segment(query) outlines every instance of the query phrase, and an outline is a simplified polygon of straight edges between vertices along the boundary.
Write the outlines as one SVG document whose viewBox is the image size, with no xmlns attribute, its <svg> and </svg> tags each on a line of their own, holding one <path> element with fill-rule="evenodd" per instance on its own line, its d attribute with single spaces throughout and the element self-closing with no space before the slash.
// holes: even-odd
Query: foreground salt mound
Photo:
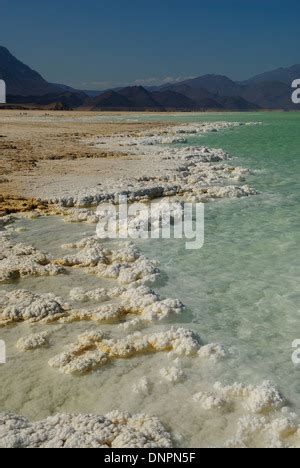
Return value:
<svg viewBox="0 0 300 468">
<path fill-rule="evenodd" d="M 4 326 L 16 322 L 20 322 L 24 321 L 50 323 L 58 320 L 67 314 L 68 305 L 63 303 L 62 299 L 56 297 L 52 294 L 35 294 L 29 291 L 23 290 L 17 290 L 12 292 L 0 291 L 0 326 Z"/>
<path fill-rule="evenodd" d="M 229 440 L 225 443 L 225 447 L 231 448 L 270 447 L 278 448 L 300 446 L 300 429 L 296 422 L 296 415 L 292 414 L 289 409 L 285 407 L 286 401 L 273 384 L 266 380 L 261 385 L 255 386 L 251 385 L 247 386 L 236 383 L 230 386 L 223 386 L 217 382 L 211 392 L 200 392 L 194 395 L 194 401 L 200 404 L 201 408 L 205 410 L 221 410 L 223 414 L 232 415 L 237 415 L 237 431 L 234 437 Z"/>
<path fill-rule="evenodd" d="M 65 270 L 60 266 L 54 264 L 51 260 L 48 255 L 31 246 L 20 243 L 15 243 L 9 239 L 5 234 L 0 235 L 1 246 L 0 257 L 0 283 L 5 283 L 25 277 L 30 276 L 54 276 L 65 272 Z"/>
<path fill-rule="evenodd" d="M 108 301 L 121 295 L 124 290 L 123 288 L 113 288 L 111 289 L 99 288 L 91 290 L 86 290 L 80 287 L 75 287 L 70 292 L 70 299 L 76 302 L 82 303 L 95 302 L 100 302 L 100 303 Z"/>
<path fill-rule="evenodd" d="M 98 302 L 105 302 L 114 299 L 118 299 L 119 303 L 107 303 L 95 307 L 84 309 L 72 310 L 67 317 L 60 320 L 65 323 L 69 322 L 87 320 L 93 321 L 99 323 L 114 323 L 129 318 L 130 320 L 124 323 L 124 329 L 129 329 L 132 325 L 136 326 L 136 315 L 138 318 L 138 326 L 144 326 L 151 322 L 163 320 L 174 315 L 179 314 L 183 311 L 184 305 L 178 300 L 169 298 L 161 299 L 159 295 L 147 286 L 136 286 L 132 287 L 114 288 L 110 290 L 106 289 L 98 289 L 89 291 L 81 288 L 76 288 L 70 291 L 70 297 L 77 302 L 87 302 L 91 301 Z"/>
<path fill-rule="evenodd" d="M 185 375 L 183 371 L 179 368 L 174 366 L 167 368 L 163 368 L 160 370 L 160 374 L 162 378 L 173 384 L 175 384 L 181 382 L 185 380 Z"/>
<path fill-rule="evenodd" d="M 150 322 L 157 320 L 162 320 L 176 314 L 180 314 L 184 309 L 184 305 L 178 300 L 169 298 L 162 300 L 159 295 L 148 287 L 145 286 L 141 286 L 137 288 L 127 288 L 120 296 L 120 297 L 125 307 L 129 310 L 130 314 L 134 314 L 141 315 L 146 320 Z"/>
<path fill-rule="evenodd" d="M 151 385 L 149 380 L 145 377 L 142 377 L 139 381 L 132 386 L 132 389 L 133 393 L 144 396 L 149 395 L 151 389 Z"/>
<path fill-rule="evenodd" d="M 198 352 L 198 356 L 202 358 L 208 358 L 215 361 L 220 360 L 226 357 L 227 353 L 226 349 L 225 348 L 222 344 L 216 343 L 211 343 L 206 345 L 201 347 L 201 348 Z"/>
<path fill-rule="evenodd" d="M 296 414 L 290 413 L 288 409 L 284 409 L 276 415 L 268 416 L 261 416 L 245 415 L 238 420 L 238 426 L 236 434 L 233 438 L 227 441 L 223 447 L 228 448 L 300 448 L 300 428 L 297 422 L 297 418 Z"/>
<path fill-rule="evenodd" d="M 45 347 L 49 345 L 49 333 L 47 332 L 42 332 L 40 333 L 32 334 L 26 337 L 19 339 L 16 345 L 17 349 L 22 352 L 33 350 Z"/>
<path fill-rule="evenodd" d="M 31 422 L 23 417 L 8 413 L 0 414 L 0 448 L 7 448 L 172 448 L 172 442 L 171 437 L 157 418 L 145 415 L 133 415 L 116 411 L 105 416 L 87 415 L 58 414 L 38 422 Z"/>
<path fill-rule="evenodd" d="M 164 332 L 157 333 L 150 335 L 144 335 L 138 332 L 125 338 L 115 339 L 105 339 L 103 332 L 99 331 L 91 332 L 87 332 L 79 336 L 76 343 L 70 345 L 67 351 L 55 357 L 49 361 L 50 367 L 56 368 L 61 372 L 67 374 L 84 374 L 100 367 L 116 359 L 125 359 L 140 355 L 144 355 L 157 352 L 168 352 L 173 351 L 176 355 L 189 356 L 195 355 L 200 348 L 199 337 L 190 330 L 173 328 Z"/>
<path fill-rule="evenodd" d="M 231 406 L 239 403 L 248 411 L 255 414 L 260 413 L 266 413 L 280 408 L 285 404 L 285 400 L 274 386 L 268 381 L 259 386 L 246 386 L 236 383 L 230 386 L 223 386 L 218 381 L 214 386 L 213 391 L 209 393 L 201 392 L 194 396 L 194 400 L 200 402 L 206 409 L 210 409 L 208 402 L 211 401 L 211 408 L 216 407 L 220 407 Z"/>
<path fill-rule="evenodd" d="M 146 282 L 152 282 L 156 280 L 159 274 L 159 270 L 156 262 L 148 259 L 142 255 L 138 248 L 131 243 L 125 243 L 114 250 L 107 248 L 95 237 L 83 239 L 83 240 L 77 243 L 64 245 L 63 248 L 68 249 L 75 249 L 78 251 L 74 254 L 68 255 L 56 260 L 54 264 L 71 267 L 89 267 L 89 272 L 103 278 L 118 280 L 122 284 L 143 284 Z"/>
<path fill-rule="evenodd" d="M 92 301 L 105 303 L 83 309 L 73 309 L 60 298 L 52 294 L 39 294 L 24 290 L 15 290 L 10 292 L 0 291 L 0 326 L 23 321 L 49 323 L 57 321 L 65 324 L 80 321 L 93 321 L 97 323 L 113 323 L 128 320 L 122 324 L 125 331 L 131 329 L 134 321 L 135 327 L 137 319 L 141 328 L 155 321 L 160 321 L 179 313 L 185 308 L 179 300 L 174 300 L 169 298 L 161 299 L 159 295 L 146 286 L 107 289 L 98 289 L 89 291 L 79 288 L 72 289 L 70 295 L 73 300 L 80 302 L 87 302 Z M 113 299 L 114 303 L 105 302 Z"/>
</svg>

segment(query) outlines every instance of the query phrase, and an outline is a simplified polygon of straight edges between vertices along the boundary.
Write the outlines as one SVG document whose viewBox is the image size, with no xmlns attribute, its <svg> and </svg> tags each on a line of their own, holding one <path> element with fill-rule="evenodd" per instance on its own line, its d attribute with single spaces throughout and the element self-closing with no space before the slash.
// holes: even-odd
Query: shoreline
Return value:
<svg viewBox="0 0 300 468">
<path fill-rule="evenodd" d="M 189 126 L 183 131 L 176 123 L 167 125 L 161 122 L 147 123 L 126 122 L 98 123 L 65 121 L 59 126 L 59 120 L 54 122 L 43 121 L 43 116 L 37 115 L 39 125 L 36 129 L 27 116 L 17 116 L 16 122 L 2 117 L 2 128 L 0 142 L 3 163 L 0 187 L 0 194 L 3 198 L 2 211 L 18 209 L 19 202 L 15 208 L 12 197 L 31 200 L 36 204 L 40 201 L 54 203 L 62 201 L 62 205 L 70 206 L 78 204 L 82 206 L 90 206 L 89 202 L 84 202 L 84 198 L 94 197 L 94 204 L 109 192 L 111 187 L 116 187 L 120 191 L 127 191 L 127 187 L 134 185 L 136 191 L 148 186 L 151 192 L 152 186 L 167 185 L 166 180 L 160 180 L 160 173 L 170 173 L 173 178 L 182 184 L 179 172 L 182 163 L 190 167 L 195 163 L 196 154 L 190 163 L 184 159 L 188 152 L 188 148 L 176 159 L 173 154 L 162 154 L 157 144 L 150 153 L 144 154 L 145 144 L 139 145 L 139 141 L 150 138 L 153 133 L 166 140 L 165 128 L 171 140 L 184 141 L 184 137 L 189 134 Z M 234 125 L 221 125 L 211 123 L 202 132 L 218 131 Z M 137 153 L 130 143 L 126 148 L 126 139 L 136 138 L 135 144 L 140 149 Z M 181 191 L 170 182 L 171 188 L 168 192 L 175 195 Z M 202 131 L 199 123 L 198 129 L 191 126 L 191 132 Z M 141 180 L 146 177 L 152 178 L 153 184 Z M 4 205 L 7 197 L 9 202 Z M 109 198 L 113 198 L 113 191 Z M 107 181 L 104 185 L 101 180 Z M 156 153 L 161 153 L 157 158 Z M 177 136 L 176 126 L 179 132 Z"/>
</svg>

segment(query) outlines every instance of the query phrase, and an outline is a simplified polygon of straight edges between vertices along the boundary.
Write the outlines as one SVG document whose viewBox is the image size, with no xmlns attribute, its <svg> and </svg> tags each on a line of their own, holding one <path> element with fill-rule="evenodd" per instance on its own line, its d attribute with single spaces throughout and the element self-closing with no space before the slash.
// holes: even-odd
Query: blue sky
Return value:
<svg viewBox="0 0 300 468">
<path fill-rule="evenodd" d="M 264 71 L 282 66 L 289 66 L 300 62 L 300 1 L 266 0 L 97 0 L 74 1 L 0 0 L 0 44 L 9 48 L 17 57 L 37 70 L 50 81 L 68 84 L 85 89 L 98 89 L 133 83 L 149 84 L 212 73 L 224 74 L 234 79 L 243 79 Z"/>
</svg>

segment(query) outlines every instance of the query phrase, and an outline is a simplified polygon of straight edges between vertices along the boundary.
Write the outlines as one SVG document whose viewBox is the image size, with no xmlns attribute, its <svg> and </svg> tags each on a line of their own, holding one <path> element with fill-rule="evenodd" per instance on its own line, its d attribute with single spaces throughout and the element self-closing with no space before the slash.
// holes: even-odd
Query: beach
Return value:
<svg viewBox="0 0 300 468">
<path fill-rule="evenodd" d="M 297 164 L 295 147 L 289 148 L 290 164 L 284 162 L 287 145 L 278 129 L 284 124 L 294 134 L 299 116 L 267 113 L 239 114 L 112 114 L 71 112 L 1 111 L 0 116 L 0 237 L 0 337 L 7 345 L 7 363 L 1 366 L 0 429 L 0 446 L 111 447 L 292 447 L 300 444 L 298 383 L 292 389 L 291 382 L 297 371 L 290 358 L 297 320 L 297 265 L 293 258 L 296 240 L 293 215 L 298 201 L 294 193 L 293 164 Z M 102 218 L 101 204 L 118 205 L 124 196 L 130 204 L 172 203 L 177 210 L 184 203 L 205 203 L 205 244 L 199 252 L 186 251 L 183 240 L 98 240 L 95 229 Z M 139 213 L 131 219 L 131 224 L 145 228 L 145 219 Z M 269 138 L 274 133 L 274 147 L 267 149 L 264 138 Z M 267 223 L 266 216 L 270 211 L 275 214 Z M 273 323 L 273 329 L 268 328 L 268 317 Z M 275 359 L 276 350 L 283 358 Z"/>
</svg>

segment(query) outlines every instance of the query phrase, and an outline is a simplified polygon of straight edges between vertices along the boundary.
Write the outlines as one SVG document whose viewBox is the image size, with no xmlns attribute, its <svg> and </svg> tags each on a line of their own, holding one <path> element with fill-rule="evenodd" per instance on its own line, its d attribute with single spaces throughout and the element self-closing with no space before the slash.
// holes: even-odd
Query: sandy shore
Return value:
<svg viewBox="0 0 300 468">
<path fill-rule="evenodd" d="M 83 139 L 117 134 L 132 135 L 142 131 L 160 128 L 164 124 L 154 123 L 119 122 L 113 123 L 98 122 L 90 123 L 88 119 L 97 117 L 98 114 L 79 112 L 53 112 L 31 111 L 25 112 L 1 110 L 0 115 L 0 196 L 5 197 L 6 203 L 2 203 L 2 210 L 7 206 L 13 208 L 14 204 L 19 209 L 35 207 L 35 203 L 22 200 L 40 197 L 46 186 L 48 195 L 56 195 L 59 186 L 63 193 L 65 186 L 67 194 L 73 187 L 98 184 L 100 178 L 105 177 L 107 173 L 121 175 L 124 167 L 128 165 L 136 167 L 139 158 L 128 157 L 123 153 L 81 144 Z M 21 202 L 7 202 L 10 197 L 22 198 Z M 100 118 L 105 115 L 101 113 Z M 109 117 L 110 113 L 104 116 Z"/>
<path fill-rule="evenodd" d="M 1 131 L 0 146 L 1 168 L 0 201 L 0 211 L 12 212 L 38 208 L 43 209 L 43 202 L 59 203 L 64 206 L 84 206 L 95 205 L 107 197 L 111 199 L 124 192 L 131 192 L 133 198 L 158 198 L 165 195 L 173 195 L 194 191 L 193 187 L 197 181 L 197 186 L 211 186 L 230 176 L 234 181 L 240 174 L 234 173 L 234 167 L 229 174 L 227 167 L 199 166 L 203 162 L 215 163 L 227 159 L 226 155 L 220 155 L 216 158 L 205 148 L 201 148 L 196 152 L 187 147 L 177 151 L 168 150 L 168 143 L 185 143 L 187 137 L 196 133 L 204 133 L 232 128 L 234 124 L 217 123 L 181 126 L 162 123 L 143 123 L 118 121 L 111 123 L 103 122 L 103 115 L 79 113 L 45 113 L 36 112 L 22 113 L 5 111 L 0 114 Z M 193 182 L 192 175 L 196 177 Z"/>
</svg>

